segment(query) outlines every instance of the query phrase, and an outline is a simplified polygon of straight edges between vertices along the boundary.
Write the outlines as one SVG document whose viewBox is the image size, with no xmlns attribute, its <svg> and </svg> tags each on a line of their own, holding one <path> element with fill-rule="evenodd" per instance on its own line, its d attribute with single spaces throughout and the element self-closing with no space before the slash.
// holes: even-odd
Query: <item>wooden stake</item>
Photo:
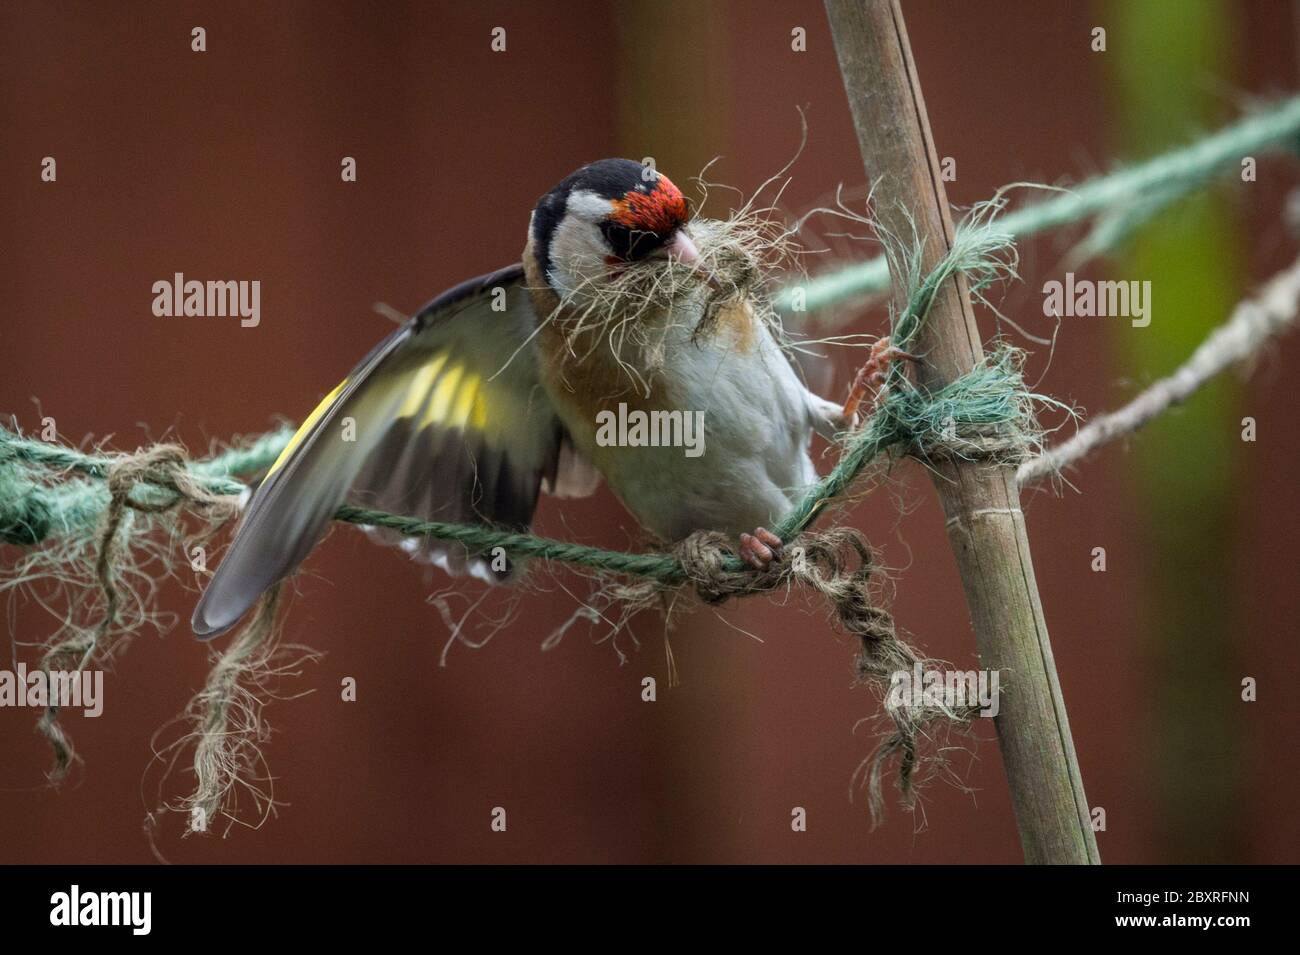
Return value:
<svg viewBox="0 0 1300 955">
<path fill-rule="evenodd" d="M 1013 468 L 957 461 L 941 466 L 934 480 L 967 599 L 982 666 L 1001 671 L 1004 690 L 995 720 L 1025 859 L 1029 863 L 1100 863 L 1037 588 Z M 874 185 L 874 213 L 883 228 L 900 237 L 912 236 L 912 221 L 923 242 L 922 272 L 929 272 L 952 245 L 953 227 L 919 83 L 898 0 L 824 0 L 867 174 Z M 934 389 L 971 370 L 984 356 L 965 280 L 958 277 L 939 290 L 915 344 L 927 361 L 918 370 L 920 387 Z M 895 304 L 902 306 L 907 292 L 895 281 Z"/>
</svg>

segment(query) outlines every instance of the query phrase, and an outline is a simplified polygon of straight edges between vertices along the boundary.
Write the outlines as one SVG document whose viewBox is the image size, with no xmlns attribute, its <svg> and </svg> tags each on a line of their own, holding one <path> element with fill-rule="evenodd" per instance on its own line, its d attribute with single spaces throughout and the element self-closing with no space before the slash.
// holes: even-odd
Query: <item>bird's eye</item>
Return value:
<svg viewBox="0 0 1300 955">
<path fill-rule="evenodd" d="M 641 260 L 661 247 L 665 241 L 665 237 L 655 232 L 627 226 L 613 221 L 607 220 L 601 224 L 602 234 L 613 252 L 618 258 L 628 261 L 636 261 Z"/>
</svg>

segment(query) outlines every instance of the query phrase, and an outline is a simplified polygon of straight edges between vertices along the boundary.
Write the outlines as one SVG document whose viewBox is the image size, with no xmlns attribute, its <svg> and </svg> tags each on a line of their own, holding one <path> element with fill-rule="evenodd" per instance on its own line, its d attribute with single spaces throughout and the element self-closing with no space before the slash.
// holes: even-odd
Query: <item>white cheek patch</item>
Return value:
<svg viewBox="0 0 1300 955">
<path fill-rule="evenodd" d="M 609 253 L 609 249 L 598 227 L 591 221 L 567 214 L 552 234 L 550 249 L 551 264 L 548 277 L 553 287 L 563 295 L 570 293 L 588 281 L 603 278 L 605 271 L 605 258 Z"/>
</svg>

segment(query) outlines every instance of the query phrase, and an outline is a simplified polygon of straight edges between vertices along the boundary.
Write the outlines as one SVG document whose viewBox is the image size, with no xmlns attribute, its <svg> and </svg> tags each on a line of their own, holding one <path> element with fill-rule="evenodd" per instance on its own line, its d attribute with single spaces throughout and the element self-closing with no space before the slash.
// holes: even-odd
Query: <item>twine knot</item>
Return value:
<svg viewBox="0 0 1300 955">
<path fill-rule="evenodd" d="M 1031 440 L 1020 430 L 999 424 L 965 424 L 959 427 L 948 427 L 937 432 L 932 431 L 915 436 L 909 447 L 909 454 L 922 460 L 950 460 L 981 461 L 1007 467 L 1015 467 L 1032 456 Z"/>
<path fill-rule="evenodd" d="M 673 548 L 688 584 L 703 601 L 712 604 L 797 583 L 822 596 L 840 630 L 857 637 L 861 645 L 856 665 L 859 679 L 887 698 L 896 672 L 910 672 L 915 665 L 935 666 L 898 638 L 892 615 L 872 597 L 877 569 L 874 552 L 865 535 L 852 527 L 840 527 L 822 532 L 804 532 L 785 545 L 766 571 L 756 571 L 738 562 L 730 538 L 718 532 L 697 532 Z M 924 703 L 918 706 L 902 699 L 885 706 L 889 727 L 879 748 L 865 765 L 869 806 L 874 820 L 883 814 L 882 775 L 890 757 L 898 758 L 898 785 L 905 804 L 911 805 L 921 757 L 917 738 L 932 734 L 936 725 L 964 728 L 975 713 L 966 707 L 958 711 Z"/>
<path fill-rule="evenodd" d="M 875 570 L 874 553 L 864 534 L 854 528 L 841 527 L 823 532 L 805 532 L 783 547 L 767 569 L 759 572 L 738 563 L 729 537 L 718 532 L 696 532 L 673 549 L 688 582 L 701 599 L 713 605 L 734 597 L 764 592 L 798 582 L 826 599 L 843 631 L 859 636 L 865 646 L 873 650 L 897 640 L 892 615 L 872 599 L 871 589 Z"/>
<path fill-rule="evenodd" d="M 124 507 L 148 513 L 161 513 L 183 504 L 190 504 L 209 511 L 216 510 L 218 519 L 234 515 L 238 506 L 231 496 L 210 490 L 190 471 L 190 462 L 184 448 L 174 444 L 159 444 L 118 458 L 109 468 L 106 481 L 112 501 L 109 512 L 111 521 L 115 510 Z M 155 493 L 142 496 L 131 493 L 136 486 L 145 486 L 155 489 Z"/>
</svg>

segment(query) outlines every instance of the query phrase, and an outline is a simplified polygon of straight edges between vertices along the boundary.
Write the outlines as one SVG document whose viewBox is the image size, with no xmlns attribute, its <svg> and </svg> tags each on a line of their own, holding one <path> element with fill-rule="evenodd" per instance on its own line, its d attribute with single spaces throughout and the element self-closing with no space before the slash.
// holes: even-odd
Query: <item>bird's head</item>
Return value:
<svg viewBox="0 0 1300 955">
<path fill-rule="evenodd" d="M 539 200 L 533 212 L 530 228 L 531 244 L 540 274 L 560 299 L 584 298 L 584 290 L 594 291 L 631 268 L 664 265 L 672 259 L 695 268 L 700 254 L 689 232 L 690 207 L 675 183 L 649 166 L 626 159 L 606 159 L 589 164 L 569 175 Z"/>
</svg>

